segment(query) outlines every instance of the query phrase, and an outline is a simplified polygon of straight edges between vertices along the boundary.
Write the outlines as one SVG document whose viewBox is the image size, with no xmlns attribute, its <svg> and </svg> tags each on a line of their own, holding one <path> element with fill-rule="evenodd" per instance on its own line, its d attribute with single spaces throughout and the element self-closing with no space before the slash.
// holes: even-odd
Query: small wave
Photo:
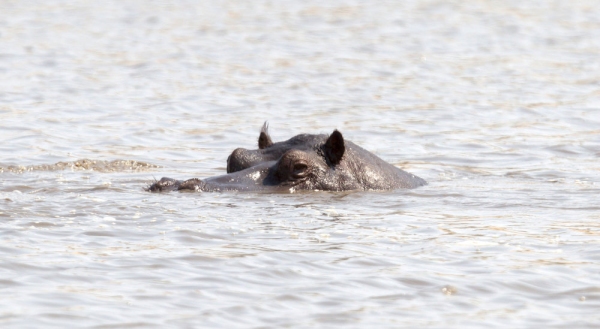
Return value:
<svg viewBox="0 0 600 329">
<path fill-rule="evenodd" d="M 88 170 L 102 172 L 147 171 L 153 169 L 160 168 L 160 166 L 144 162 L 132 160 L 116 160 L 110 161 L 100 160 L 80 159 L 80 160 L 65 162 L 60 162 L 53 164 L 45 164 L 24 166 L 14 165 L 2 167 L 0 165 L 0 173 L 5 172 L 20 173 L 36 171 L 58 171 L 62 170 L 83 171 Z"/>
</svg>

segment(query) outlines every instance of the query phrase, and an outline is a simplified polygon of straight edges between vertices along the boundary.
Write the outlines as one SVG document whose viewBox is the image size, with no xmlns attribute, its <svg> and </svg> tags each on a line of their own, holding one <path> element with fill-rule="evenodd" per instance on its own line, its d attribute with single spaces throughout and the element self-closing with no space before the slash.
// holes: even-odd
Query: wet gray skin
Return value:
<svg viewBox="0 0 600 329">
<path fill-rule="evenodd" d="M 301 134 L 283 142 L 273 143 L 269 135 L 266 123 L 261 130 L 258 150 L 248 150 L 239 148 L 233 151 L 228 160 L 227 170 L 228 174 L 209 178 L 202 180 L 195 178 L 183 181 L 165 177 L 151 185 L 147 190 L 154 192 L 177 190 L 210 191 L 262 191 L 277 192 L 307 190 L 340 191 L 355 190 L 389 190 L 403 188 L 414 188 L 427 184 L 424 180 L 385 162 L 375 155 L 344 139 L 341 133 L 336 130 L 330 135 L 317 135 Z"/>
</svg>

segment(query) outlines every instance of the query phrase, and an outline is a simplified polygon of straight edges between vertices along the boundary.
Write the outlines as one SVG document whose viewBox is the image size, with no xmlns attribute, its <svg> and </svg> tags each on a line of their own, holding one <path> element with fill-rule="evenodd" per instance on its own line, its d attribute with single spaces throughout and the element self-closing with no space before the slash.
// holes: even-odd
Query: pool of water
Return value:
<svg viewBox="0 0 600 329">
<path fill-rule="evenodd" d="M 0 311 L 1 327 L 61 328 L 68 327 L 122 328 L 149 327 L 266 328 L 342 327 L 359 328 L 496 328 L 517 327 L 596 328 L 600 323 L 600 56 L 600 9 L 594 1 L 312 1 L 58 1 L 31 1 L 5 1 L 0 4 Z M 348 139 L 429 182 L 424 188 L 383 192 L 310 192 L 291 194 L 237 193 L 148 193 L 143 189 L 159 177 L 200 178 L 225 173 L 227 155 L 236 147 L 255 148 L 261 124 L 268 119 L 275 142 L 302 133 L 329 133 L 337 128 Z"/>
</svg>

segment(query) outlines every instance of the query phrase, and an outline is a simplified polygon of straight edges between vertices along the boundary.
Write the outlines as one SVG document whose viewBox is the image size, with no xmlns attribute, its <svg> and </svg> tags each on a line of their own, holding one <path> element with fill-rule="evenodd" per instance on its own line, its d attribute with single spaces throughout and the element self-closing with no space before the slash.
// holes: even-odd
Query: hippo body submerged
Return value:
<svg viewBox="0 0 600 329">
<path fill-rule="evenodd" d="M 254 191 L 291 192 L 305 190 L 338 191 L 357 190 L 390 190 L 402 188 L 415 188 L 426 184 L 425 180 L 389 164 L 370 152 L 343 138 L 342 134 L 336 130 L 330 135 L 322 135 L 300 134 L 284 142 L 273 143 L 270 137 L 265 123 L 258 138 L 258 150 L 248 150 L 240 148 L 234 150 L 227 160 L 227 174 L 202 180 L 195 178 L 183 181 L 165 177 L 151 185 L 148 190 L 152 192 L 179 190 L 206 191 Z"/>
</svg>

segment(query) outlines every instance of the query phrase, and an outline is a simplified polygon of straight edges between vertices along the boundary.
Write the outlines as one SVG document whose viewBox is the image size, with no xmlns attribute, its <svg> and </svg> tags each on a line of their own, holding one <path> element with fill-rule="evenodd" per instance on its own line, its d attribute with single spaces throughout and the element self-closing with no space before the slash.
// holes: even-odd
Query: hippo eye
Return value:
<svg viewBox="0 0 600 329">
<path fill-rule="evenodd" d="M 302 162 L 298 162 L 293 165 L 292 174 L 292 176 L 295 178 L 302 178 L 307 176 L 308 172 L 308 166 L 306 163 Z"/>
</svg>

